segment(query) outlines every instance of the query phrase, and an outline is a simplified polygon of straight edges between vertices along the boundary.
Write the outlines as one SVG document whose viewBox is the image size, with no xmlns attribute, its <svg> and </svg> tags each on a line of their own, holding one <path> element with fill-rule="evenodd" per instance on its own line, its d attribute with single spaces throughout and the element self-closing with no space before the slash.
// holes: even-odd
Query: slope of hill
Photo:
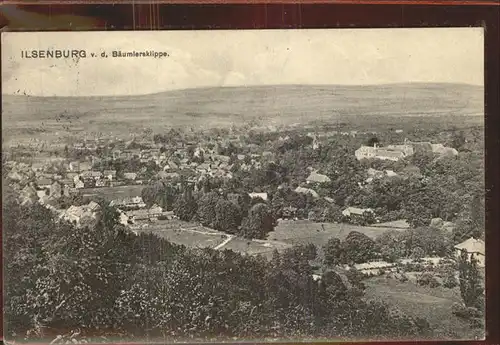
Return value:
<svg viewBox="0 0 500 345">
<path fill-rule="evenodd" d="M 275 125 L 330 120 L 354 115 L 371 116 L 440 116 L 459 115 L 470 116 L 483 115 L 483 88 L 478 86 L 451 84 L 428 84 L 412 83 L 370 86 L 314 86 L 292 85 L 280 86 L 205 88 L 170 91 L 156 94 L 121 97 L 41 97 L 4 95 L 2 101 L 2 124 L 4 137 L 55 133 L 86 132 L 109 132 L 123 134 L 149 127 L 157 131 L 172 127 L 184 126 L 199 127 L 219 127 L 255 121 L 263 125 Z"/>
</svg>

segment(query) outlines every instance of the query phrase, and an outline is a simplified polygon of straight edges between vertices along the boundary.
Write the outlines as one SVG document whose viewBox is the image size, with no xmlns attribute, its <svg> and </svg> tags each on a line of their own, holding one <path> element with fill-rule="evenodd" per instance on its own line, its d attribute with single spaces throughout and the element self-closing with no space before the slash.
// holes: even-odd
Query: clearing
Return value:
<svg viewBox="0 0 500 345">
<path fill-rule="evenodd" d="M 199 224 L 191 222 L 186 222 L 174 219 L 175 220 L 161 220 L 154 223 L 144 223 L 133 228 L 136 233 L 145 232 L 151 232 L 174 243 L 193 248 L 203 248 L 208 247 L 219 250 L 223 250 L 228 249 L 237 252 L 252 255 L 261 254 L 267 256 L 271 255 L 274 249 L 282 250 L 292 245 L 279 241 L 259 240 L 249 240 L 204 227 Z"/>
<path fill-rule="evenodd" d="M 424 318 L 430 323 L 431 327 L 434 331 L 434 337 L 441 339 L 471 339 L 471 336 L 475 331 L 471 329 L 467 322 L 458 318 L 452 314 L 452 304 L 461 302 L 461 296 L 458 288 L 450 289 L 442 287 L 433 288 L 420 286 L 411 281 L 401 282 L 395 279 L 390 279 L 383 276 L 369 278 L 365 282 L 366 288 L 366 298 L 382 300 L 386 303 L 395 307 L 412 316 Z"/>
<path fill-rule="evenodd" d="M 306 244 L 311 243 L 320 247 L 328 241 L 328 239 L 335 237 L 344 240 L 351 231 L 357 231 L 364 234 L 373 239 L 385 232 L 389 230 L 402 231 L 406 231 L 403 229 L 396 229 L 388 227 L 381 227 L 359 226 L 341 223 L 319 223 L 306 220 L 301 220 L 297 221 L 281 221 L 272 233 L 270 233 L 268 239 L 293 244 Z"/>
</svg>

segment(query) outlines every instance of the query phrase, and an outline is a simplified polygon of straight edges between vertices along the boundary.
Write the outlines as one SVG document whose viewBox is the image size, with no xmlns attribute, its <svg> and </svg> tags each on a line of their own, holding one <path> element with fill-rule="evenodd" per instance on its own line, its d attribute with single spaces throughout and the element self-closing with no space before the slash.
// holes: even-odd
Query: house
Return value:
<svg viewBox="0 0 500 345">
<path fill-rule="evenodd" d="M 129 220 L 133 223 L 137 221 L 144 221 L 149 220 L 149 214 L 148 210 L 142 209 L 137 209 L 139 210 L 134 210 L 127 212 L 128 217 L 129 215 Z"/>
<path fill-rule="evenodd" d="M 38 190 L 36 191 L 37 197 L 40 200 L 45 197 L 47 196 L 48 192 L 48 190 Z"/>
<path fill-rule="evenodd" d="M 86 181 L 88 180 L 92 180 L 95 181 L 100 179 L 104 176 L 103 175 L 100 171 L 93 171 L 87 170 L 89 171 L 83 171 L 80 175 L 81 178 Z"/>
<path fill-rule="evenodd" d="M 104 178 L 105 178 L 111 181 L 115 179 L 117 174 L 116 170 L 104 170 L 103 172 Z"/>
<path fill-rule="evenodd" d="M 307 194 L 311 195 L 315 198 L 319 198 L 319 194 L 315 191 L 312 189 L 301 187 L 300 186 L 295 189 L 295 190 L 296 193 Z"/>
<path fill-rule="evenodd" d="M 60 218 L 61 219 L 68 221 L 78 226 L 82 226 L 87 225 L 96 221 L 98 216 L 97 214 L 101 207 L 95 202 L 90 202 L 89 204 L 80 206 L 74 206 L 74 205 L 70 207 L 66 210 L 61 213 Z"/>
<path fill-rule="evenodd" d="M 144 208 L 146 205 L 143 200 L 141 196 L 137 196 L 135 197 L 129 197 L 121 199 L 116 199 L 111 201 L 109 205 L 112 206 L 120 207 L 139 208 Z"/>
<path fill-rule="evenodd" d="M 75 181 L 75 187 L 76 189 L 80 189 L 85 188 L 85 183 L 81 180 L 79 179 Z"/>
<path fill-rule="evenodd" d="M 124 178 L 127 180 L 129 180 L 134 181 L 137 177 L 137 173 L 131 172 L 127 172 L 123 174 Z"/>
<path fill-rule="evenodd" d="M 149 218 L 151 220 L 157 220 L 162 214 L 163 213 L 163 209 L 159 206 L 155 204 L 148 210 Z"/>
<path fill-rule="evenodd" d="M 50 188 L 52 184 L 52 180 L 51 180 L 47 178 L 41 178 L 36 181 L 36 184 L 39 190 L 46 189 L 50 189 Z"/>
<path fill-rule="evenodd" d="M 377 159 L 384 160 L 397 161 L 405 157 L 402 151 L 397 150 L 385 149 L 376 147 L 376 146 L 372 147 L 368 146 L 362 146 L 357 150 L 355 152 L 355 156 L 358 160 L 367 159 Z"/>
<path fill-rule="evenodd" d="M 91 163 L 87 162 L 80 162 L 79 167 L 80 170 L 78 171 L 87 171 L 91 170 L 92 166 L 91 167 Z"/>
<path fill-rule="evenodd" d="M 45 167 L 45 164 L 41 163 L 37 163 L 35 162 L 31 164 L 31 167 L 32 171 L 36 172 L 41 171 L 43 171 Z"/>
<path fill-rule="evenodd" d="M 363 208 L 349 207 L 342 211 L 342 214 L 347 217 L 358 216 L 363 216 L 366 212 L 374 214 L 374 212 L 371 208 L 361 209 Z"/>
<path fill-rule="evenodd" d="M 21 191 L 19 197 L 21 205 L 31 204 L 39 199 L 39 197 L 36 190 L 33 186 L 29 185 L 26 185 Z M 44 192 L 45 194 L 45 191 L 41 191 Z"/>
<path fill-rule="evenodd" d="M 23 179 L 23 177 L 19 172 L 15 171 L 11 171 L 8 175 L 7 177 L 11 180 L 16 181 L 22 181 Z"/>
<path fill-rule="evenodd" d="M 77 172 L 66 172 L 66 178 L 69 179 L 74 180 L 75 176 L 78 177 L 79 177 L 79 173 Z"/>
<path fill-rule="evenodd" d="M 67 186 L 69 188 L 74 188 L 74 184 L 75 184 L 73 179 L 64 179 L 59 182 L 64 186 L 62 187 Z"/>
<path fill-rule="evenodd" d="M 330 182 L 331 180 L 328 176 L 321 174 L 320 174 L 315 171 L 314 171 L 310 173 L 306 180 L 307 183 L 323 183 Z"/>
<path fill-rule="evenodd" d="M 409 143 L 405 138 L 405 143 L 402 145 L 390 145 L 386 147 L 378 147 L 377 143 L 372 146 L 362 146 L 357 150 L 355 152 L 355 156 L 358 160 L 367 159 L 377 159 L 384 160 L 397 161 L 405 157 L 413 155 L 414 151 L 413 147 Z"/>
<path fill-rule="evenodd" d="M 173 172 L 169 172 L 161 171 L 156 175 L 161 179 L 173 179 L 178 178 L 180 177 L 179 173 Z"/>
<path fill-rule="evenodd" d="M 354 265 L 354 269 L 362 273 L 367 274 L 378 274 L 382 271 L 390 270 L 391 269 L 397 266 L 397 264 L 395 263 L 391 263 L 383 261 L 372 261 L 374 262 L 369 262 L 365 263 L 357 264 Z M 345 268 L 348 270 L 351 268 L 347 267 Z"/>
<path fill-rule="evenodd" d="M 448 147 L 443 146 L 445 145 L 439 144 L 431 144 L 432 150 L 433 153 L 438 154 L 444 156 L 456 156 L 458 155 L 458 151 L 456 149 Z"/>
<path fill-rule="evenodd" d="M 334 203 L 335 201 L 333 198 L 329 197 L 324 197 L 324 201 L 325 200 L 330 203 Z"/>
<path fill-rule="evenodd" d="M 221 162 L 228 163 L 230 162 L 230 157 L 228 156 L 222 155 L 219 155 L 215 156 L 215 158 L 216 162 L 217 160 Z"/>
<path fill-rule="evenodd" d="M 204 163 L 200 164 L 200 165 L 196 167 L 196 170 L 200 172 L 209 172 L 211 171 L 211 167 L 210 164 L 206 163 Z"/>
<path fill-rule="evenodd" d="M 69 170 L 72 172 L 79 172 L 80 170 L 80 162 L 77 161 L 73 161 L 69 163 Z"/>
<path fill-rule="evenodd" d="M 478 261 L 478 266 L 483 267 L 485 266 L 485 242 L 480 239 L 475 239 L 472 237 L 453 247 L 455 248 L 455 256 L 460 257 L 462 250 L 466 250 L 469 260 L 473 255 Z"/>
<path fill-rule="evenodd" d="M 58 182 L 54 182 L 50 187 L 49 195 L 52 197 L 58 198 L 62 196 L 63 196 L 63 189 L 62 185 Z M 67 193 L 66 197 L 67 196 L 69 195 L 69 191 L 67 190 L 66 189 Z"/>
<path fill-rule="evenodd" d="M 268 194 L 266 193 L 249 193 L 249 196 L 253 199 L 257 198 L 261 198 L 262 200 L 267 201 L 268 199 Z"/>
<path fill-rule="evenodd" d="M 388 145 L 388 146 L 384 148 L 390 150 L 394 150 L 401 151 L 404 155 L 405 156 L 409 156 L 413 155 L 415 151 L 413 147 L 409 141 L 405 139 L 404 144 L 392 145 Z"/>
</svg>

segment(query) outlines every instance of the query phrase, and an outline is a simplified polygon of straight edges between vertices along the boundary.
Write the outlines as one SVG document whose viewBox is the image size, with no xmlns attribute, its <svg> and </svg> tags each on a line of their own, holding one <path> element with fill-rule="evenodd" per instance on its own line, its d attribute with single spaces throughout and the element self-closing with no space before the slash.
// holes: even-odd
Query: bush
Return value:
<svg viewBox="0 0 500 345">
<path fill-rule="evenodd" d="M 376 249 L 375 242 L 371 238 L 364 234 L 356 231 L 351 231 L 346 238 L 343 244 L 343 252 L 346 263 L 360 263 L 367 262 L 374 258 L 376 253 Z"/>
<path fill-rule="evenodd" d="M 416 247 L 412 250 L 411 254 L 411 258 L 416 259 L 420 259 L 424 257 L 425 255 L 425 254 L 424 250 L 420 247 Z"/>
<path fill-rule="evenodd" d="M 463 304 L 459 303 L 454 303 L 452 307 L 452 314 L 460 318 L 462 318 L 468 320 L 481 317 L 481 312 L 476 308 L 471 307 L 467 307 Z"/>
<path fill-rule="evenodd" d="M 401 282 L 407 282 L 409 279 L 407 275 L 403 273 L 397 275 L 397 279 Z"/>
<path fill-rule="evenodd" d="M 429 286 L 432 288 L 434 288 L 440 286 L 440 284 L 439 282 L 433 274 L 429 272 L 423 272 L 417 279 L 417 284 L 423 286 Z"/>
<path fill-rule="evenodd" d="M 451 289 L 456 287 L 457 285 L 458 287 L 458 281 L 453 270 L 448 270 L 444 275 L 444 279 L 443 286 Z"/>
<path fill-rule="evenodd" d="M 470 320 L 470 324 L 472 328 L 484 328 L 484 319 L 482 318 L 473 318 L 471 319 Z"/>
</svg>

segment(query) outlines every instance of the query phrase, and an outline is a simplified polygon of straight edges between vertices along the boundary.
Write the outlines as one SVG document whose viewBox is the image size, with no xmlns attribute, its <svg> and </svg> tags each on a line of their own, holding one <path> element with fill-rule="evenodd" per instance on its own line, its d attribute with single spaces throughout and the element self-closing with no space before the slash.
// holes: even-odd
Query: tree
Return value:
<svg viewBox="0 0 500 345">
<path fill-rule="evenodd" d="M 175 215 L 181 220 L 186 221 L 191 221 L 196 215 L 198 206 L 191 193 L 184 193 L 178 197 L 176 201 L 173 206 L 173 210 Z"/>
<path fill-rule="evenodd" d="M 456 132 L 453 133 L 451 145 L 456 149 L 459 150 L 465 145 L 466 141 L 465 134 L 463 130 L 462 130 L 458 132 L 454 131 Z"/>
<path fill-rule="evenodd" d="M 241 210 L 237 205 L 227 200 L 219 199 L 216 205 L 215 210 L 215 218 L 214 229 L 234 234 L 237 233 L 239 227 L 242 221 Z"/>
<path fill-rule="evenodd" d="M 385 232 L 376 238 L 377 251 L 381 253 L 382 259 L 391 262 L 393 262 L 405 256 L 405 250 L 404 245 L 399 232 L 394 230 L 390 230 Z"/>
<path fill-rule="evenodd" d="M 343 256 L 343 250 L 340 239 L 336 238 L 332 238 L 323 246 L 324 256 L 324 263 L 328 266 L 332 267 L 340 264 Z"/>
<path fill-rule="evenodd" d="M 369 211 L 365 211 L 362 215 L 362 225 L 366 226 L 367 225 L 373 224 L 376 221 L 374 213 Z"/>
<path fill-rule="evenodd" d="M 341 210 L 341 209 L 338 205 L 334 204 L 328 206 L 325 211 L 324 214 L 324 220 L 327 222 L 337 223 L 341 221 L 343 216 Z"/>
<path fill-rule="evenodd" d="M 481 310 L 484 308 L 484 289 L 481 283 L 481 275 L 479 271 L 477 260 L 472 253 L 470 256 L 465 249 L 461 253 L 459 260 L 459 281 L 461 297 L 466 307 L 472 307 Z"/>
<path fill-rule="evenodd" d="M 426 227 L 422 227 L 414 229 L 410 229 L 400 234 L 400 241 L 404 244 L 405 254 L 408 256 L 413 254 L 421 256 L 436 256 L 434 255 L 444 257 L 451 253 L 452 248 L 452 244 L 448 236 L 444 230 Z M 413 251 L 417 250 L 417 252 Z"/>
<path fill-rule="evenodd" d="M 198 204 L 197 211 L 197 217 L 201 224 L 205 226 L 213 228 L 216 222 L 216 207 L 218 202 L 220 198 L 219 194 L 215 192 L 210 192 L 203 195 L 198 201 L 197 206 Z"/>
<path fill-rule="evenodd" d="M 287 249 L 284 256 L 302 258 L 307 261 L 311 261 L 316 259 L 317 255 L 317 250 L 315 245 L 311 243 L 306 244 L 295 245 L 291 248 Z"/>
<path fill-rule="evenodd" d="M 244 219 L 242 224 L 240 233 L 243 237 L 251 239 L 254 238 L 260 239 L 264 239 L 269 232 L 273 231 L 276 224 L 275 220 L 271 211 L 266 204 L 261 203 L 253 206 L 249 211 L 248 216 Z"/>
<path fill-rule="evenodd" d="M 458 281 L 456 277 L 455 270 L 451 268 L 448 268 L 444 273 L 443 282 L 443 286 L 450 289 L 454 288 L 458 285 Z"/>
<path fill-rule="evenodd" d="M 355 231 L 351 231 L 346 238 L 343 244 L 343 248 L 344 258 L 345 263 L 362 263 L 367 262 L 374 258 L 375 254 L 375 242 L 365 234 Z"/>
<path fill-rule="evenodd" d="M 365 146 L 368 146 L 372 147 L 376 144 L 379 145 L 380 143 L 379 139 L 377 137 L 373 136 L 369 138 L 365 144 L 367 145 Z"/>
<path fill-rule="evenodd" d="M 485 211 L 484 202 L 479 194 L 475 194 L 471 200 L 469 207 L 462 213 L 456 226 L 453 234 L 455 243 L 459 243 L 471 237 L 478 238 L 483 238 L 485 229 Z"/>
<path fill-rule="evenodd" d="M 151 185 L 143 188 L 141 192 L 141 196 L 148 207 L 151 207 L 154 203 L 169 211 L 171 211 L 177 195 L 178 191 L 172 186 L 170 184 L 159 181 Z"/>
</svg>

